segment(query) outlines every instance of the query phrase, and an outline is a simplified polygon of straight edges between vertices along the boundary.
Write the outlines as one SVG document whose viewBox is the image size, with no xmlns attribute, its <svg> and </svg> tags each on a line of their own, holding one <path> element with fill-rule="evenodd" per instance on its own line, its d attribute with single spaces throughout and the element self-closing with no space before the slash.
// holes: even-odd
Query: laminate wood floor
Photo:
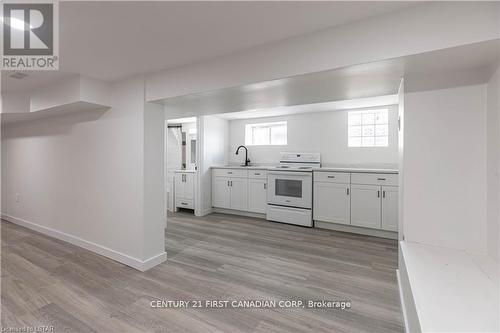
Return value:
<svg viewBox="0 0 500 333">
<path fill-rule="evenodd" d="M 55 332 L 318 332 L 402 332 L 403 328 L 395 269 L 397 265 L 397 241 L 345 233 L 286 225 L 257 219 L 220 214 L 198 218 L 186 213 L 169 214 L 166 236 L 167 261 L 144 273 L 72 245 L 3 221 L 1 233 L 1 320 L 3 328 L 14 327 L 53 326 Z M 159 300 L 350 300 L 352 305 L 351 309 L 292 309 L 288 308 L 258 309 L 231 308 L 227 309 L 200 309 L 150 308 L 150 301 Z"/>
</svg>

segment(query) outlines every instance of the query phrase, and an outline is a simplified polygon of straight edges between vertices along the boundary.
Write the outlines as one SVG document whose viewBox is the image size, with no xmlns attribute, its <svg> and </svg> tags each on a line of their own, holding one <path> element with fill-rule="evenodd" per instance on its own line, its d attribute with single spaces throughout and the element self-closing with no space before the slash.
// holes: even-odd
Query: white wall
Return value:
<svg viewBox="0 0 500 333">
<path fill-rule="evenodd" d="M 236 147 L 245 144 L 245 124 L 279 121 L 287 121 L 287 146 L 248 146 L 249 156 L 251 163 L 262 164 L 275 164 L 279 162 L 279 153 L 284 151 L 295 152 L 320 152 L 323 165 L 355 164 L 370 165 L 389 165 L 396 167 L 398 162 L 397 123 L 398 111 L 395 105 L 384 107 L 389 109 L 389 147 L 365 148 L 349 148 L 347 143 L 348 135 L 347 118 L 348 114 L 347 110 L 308 113 L 285 116 L 230 121 L 230 136 L 229 159 L 230 163 L 244 163 L 244 155 L 235 155 Z"/>
<path fill-rule="evenodd" d="M 154 256 L 164 257 L 163 221 L 162 214 L 163 202 L 158 206 L 157 195 L 161 198 L 163 170 L 163 109 L 151 110 L 144 106 L 144 79 L 132 79 L 113 85 L 110 110 L 86 111 L 69 115 L 10 125 L 2 128 L 2 168 L 1 172 L 2 213 L 11 219 L 56 237 L 64 239 L 140 269 L 143 263 Z M 159 121 L 161 128 L 154 123 Z M 19 202 L 15 201 L 19 193 Z M 153 183 L 150 176 L 156 179 Z"/>
<path fill-rule="evenodd" d="M 2 94 L 1 105 L 2 103 L 1 109 L 1 113 L 26 113 L 30 112 L 30 98 L 28 94 L 22 93 L 8 93 L 6 94 Z"/>
<path fill-rule="evenodd" d="M 404 240 L 465 250 L 482 255 L 486 253 L 486 84 L 423 92 L 407 93 L 405 100 L 405 128 L 404 195 L 403 199 L 404 209 Z"/>
<path fill-rule="evenodd" d="M 200 116 L 198 123 L 198 135 L 201 140 L 200 152 L 197 156 L 201 156 L 201 160 L 199 164 L 199 171 L 201 194 L 201 214 L 204 215 L 211 211 L 212 207 L 211 189 L 212 187 L 211 166 L 220 165 L 224 165 L 228 163 L 227 149 L 229 142 L 229 125 L 227 120 L 214 116 Z"/>
<path fill-rule="evenodd" d="M 236 86 L 308 73 L 416 54 L 495 39 L 499 37 L 498 2 L 434 2 L 408 8 L 356 22 L 264 45 L 226 56 L 182 67 L 150 74 L 147 78 L 147 101 Z"/>
<path fill-rule="evenodd" d="M 500 69 L 497 69 L 487 86 L 487 235 L 488 255 L 499 262 L 499 224 L 500 214 L 499 210 L 500 204 L 500 197 L 499 193 L 500 189 L 500 165 L 499 161 L 500 151 L 500 137 L 499 133 L 500 119 Z"/>
<path fill-rule="evenodd" d="M 142 256 L 143 260 L 161 257 L 161 262 L 165 259 L 164 255 L 165 251 L 165 241 L 164 228 L 166 224 L 165 190 L 163 185 L 165 182 L 164 175 L 165 177 L 164 152 L 165 152 L 164 141 L 165 134 L 164 111 L 163 106 L 151 103 L 145 103 L 143 117 L 144 121 L 143 132 L 144 137 L 143 144 L 143 176 L 142 180 L 143 184 L 143 218 L 140 222 L 142 229 Z"/>
</svg>

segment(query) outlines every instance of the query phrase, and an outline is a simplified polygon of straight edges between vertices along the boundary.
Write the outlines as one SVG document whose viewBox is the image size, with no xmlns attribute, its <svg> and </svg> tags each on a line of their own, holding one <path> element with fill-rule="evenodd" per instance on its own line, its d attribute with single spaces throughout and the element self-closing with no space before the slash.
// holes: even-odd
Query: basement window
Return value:
<svg viewBox="0 0 500 333">
<path fill-rule="evenodd" d="M 286 120 L 281 122 L 262 123 L 250 124 L 245 124 L 245 145 L 287 145 L 287 124 Z"/>
<path fill-rule="evenodd" d="M 388 147 L 388 109 L 375 109 L 377 110 L 353 111 L 348 112 L 348 147 Z"/>
</svg>

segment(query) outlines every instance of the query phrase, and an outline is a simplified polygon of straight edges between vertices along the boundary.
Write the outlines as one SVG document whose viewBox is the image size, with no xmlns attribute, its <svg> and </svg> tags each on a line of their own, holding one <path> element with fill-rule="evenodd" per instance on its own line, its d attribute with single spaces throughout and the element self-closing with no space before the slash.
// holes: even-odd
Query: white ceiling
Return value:
<svg viewBox="0 0 500 333">
<path fill-rule="evenodd" d="M 313 104 L 329 106 L 328 102 L 342 102 L 352 100 L 374 101 L 374 97 L 397 94 L 401 78 L 405 77 L 405 91 L 414 91 L 432 89 L 441 89 L 455 86 L 485 83 L 498 65 L 500 40 L 494 40 L 474 44 L 354 66 L 252 84 L 184 96 L 180 96 L 157 101 L 164 104 L 169 117 L 183 117 L 201 114 L 212 114 L 231 113 L 250 110 L 257 110 L 260 117 L 277 112 L 283 114 L 301 109 L 301 105 Z M 366 102 L 363 107 L 377 106 L 381 104 L 368 105 Z M 339 109 L 334 105 L 334 109 Z"/>
<path fill-rule="evenodd" d="M 320 112 L 368 108 L 391 105 L 398 104 L 398 95 L 389 95 L 385 96 L 381 96 L 366 98 L 319 103 L 300 105 L 284 106 L 265 109 L 250 110 L 235 112 L 225 113 L 218 115 L 221 118 L 229 120 L 258 118 L 267 117 L 274 117 L 288 115 Z"/>
<path fill-rule="evenodd" d="M 60 72 L 32 72 L 27 79 L 15 80 L 2 73 L 2 91 L 33 89 L 42 84 L 77 73 L 108 81 L 118 80 L 137 74 L 177 67 L 303 34 L 363 19 L 407 7 L 413 2 L 263 2 L 93 2 L 60 2 Z"/>
</svg>

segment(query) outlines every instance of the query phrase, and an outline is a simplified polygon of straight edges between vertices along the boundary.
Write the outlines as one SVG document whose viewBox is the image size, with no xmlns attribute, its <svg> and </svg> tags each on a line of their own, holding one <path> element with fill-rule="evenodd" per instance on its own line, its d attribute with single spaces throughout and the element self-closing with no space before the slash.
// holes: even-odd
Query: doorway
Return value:
<svg viewBox="0 0 500 333">
<path fill-rule="evenodd" d="M 165 148 L 166 146 L 166 168 L 165 172 L 166 176 L 166 206 L 168 212 L 172 212 L 182 209 L 190 210 L 194 213 L 196 205 L 195 198 L 196 178 L 198 158 L 198 129 L 196 117 L 185 118 L 169 119 L 166 122 Z"/>
</svg>

